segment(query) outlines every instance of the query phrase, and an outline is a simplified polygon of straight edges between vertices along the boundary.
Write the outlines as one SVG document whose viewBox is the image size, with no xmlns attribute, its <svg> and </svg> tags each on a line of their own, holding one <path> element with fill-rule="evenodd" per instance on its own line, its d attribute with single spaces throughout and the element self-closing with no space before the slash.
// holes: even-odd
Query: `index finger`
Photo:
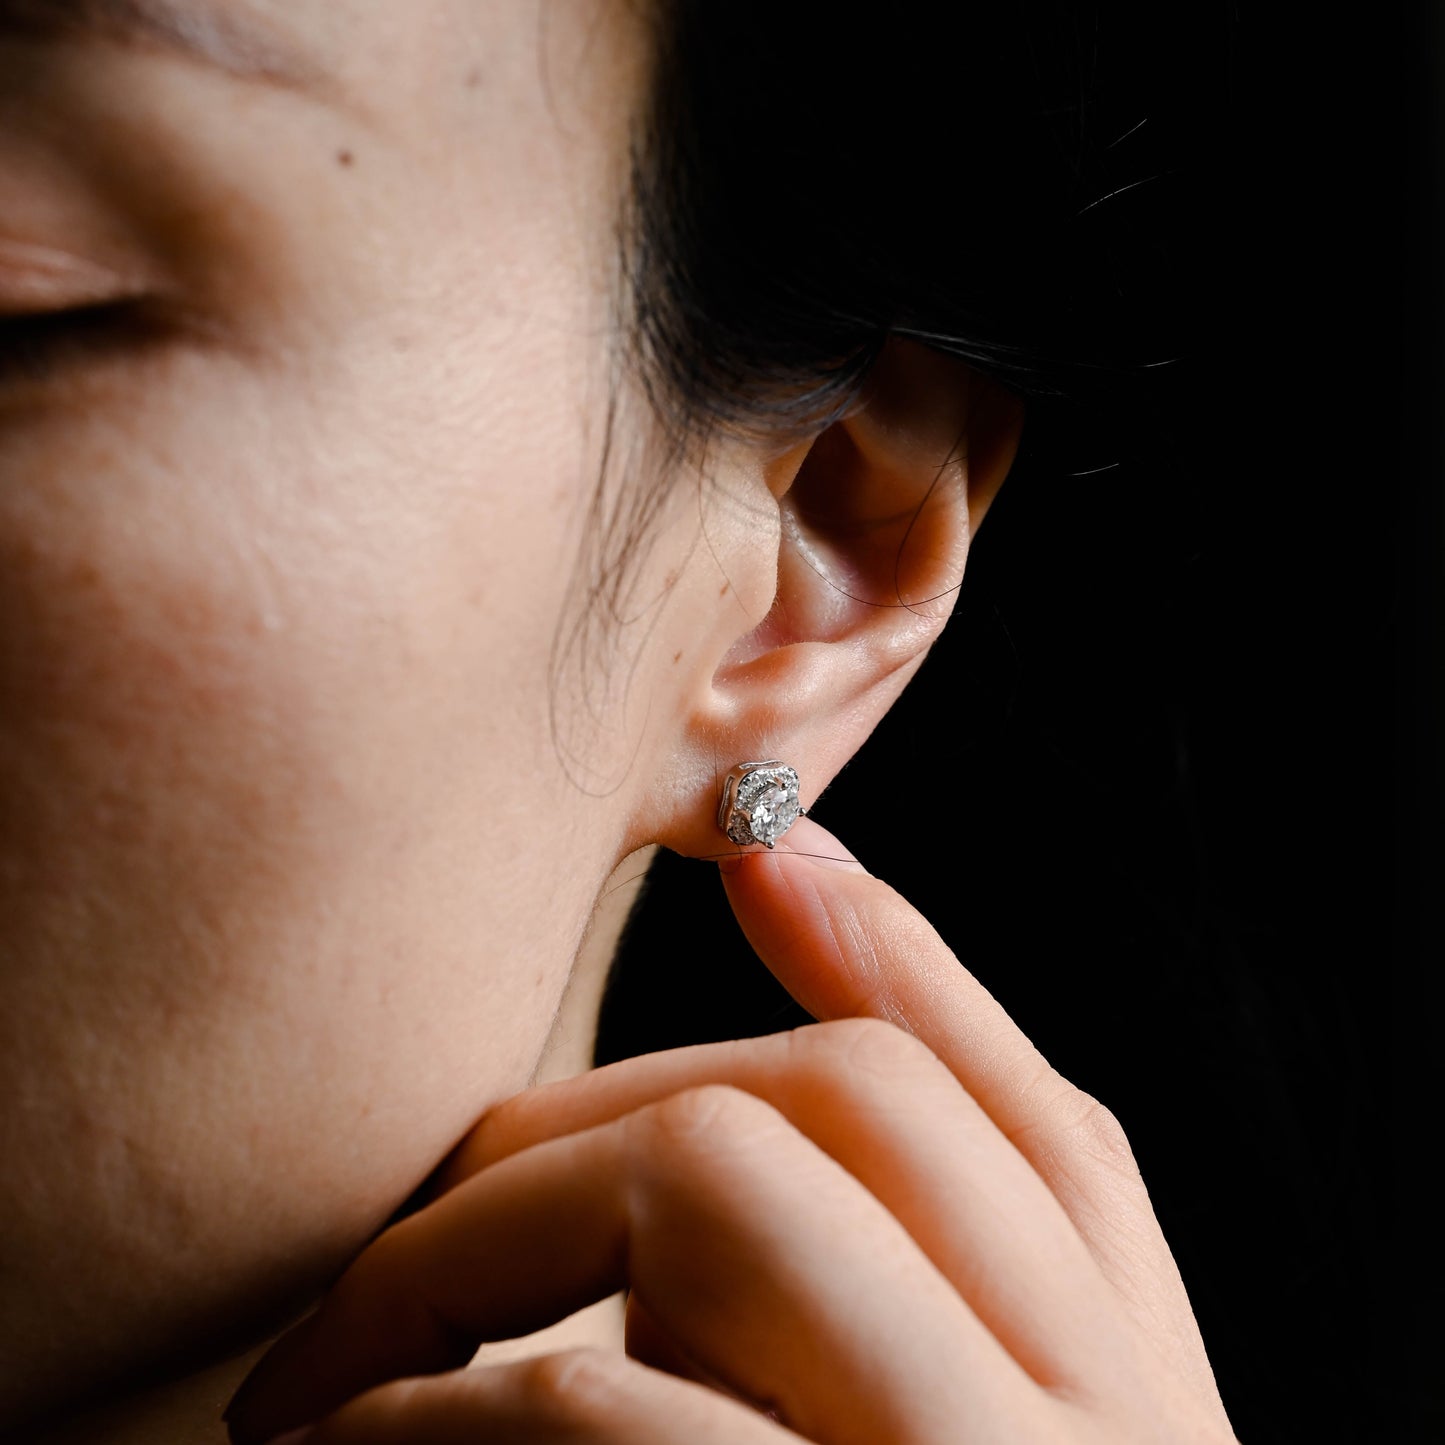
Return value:
<svg viewBox="0 0 1445 1445">
<path fill-rule="evenodd" d="M 1035 1129 L 1041 1091 L 1067 1086 L 989 992 L 966 969 L 928 921 L 890 886 L 869 874 L 830 833 L 807 817 L 799 819 L 776 849 L 729 858 L 719 865 L 729 900 L 750 945 L 795 999 L 815 1018 L 875 1017 L 892 1023 L 924 1041 L 1016 1144 Z"/>
<path fill-rule="evenodd" d="M 1057 1073 L 982 984 L 972 976 L 924 917 L 886 883 L 869 875 L 834 837 L 809 818 L 802 818 L 774 850 L 725 859 L 721 869 L 729 900 L 752 948 L 799 1003 L 817 1018 L 872 1017 L 888 1021 L 918 1037 L 948 1068 L 1031 1164 L 1066 1210 L 1106 1275 L 1127 1298 L 1141 1304 L 1157 1334 L 1161 1324 L 1178 1335 L 1181 1355 L 1203 1357 L 1179 1276 L 1122 1131 L 1108 1111 Z"/>
</svg>

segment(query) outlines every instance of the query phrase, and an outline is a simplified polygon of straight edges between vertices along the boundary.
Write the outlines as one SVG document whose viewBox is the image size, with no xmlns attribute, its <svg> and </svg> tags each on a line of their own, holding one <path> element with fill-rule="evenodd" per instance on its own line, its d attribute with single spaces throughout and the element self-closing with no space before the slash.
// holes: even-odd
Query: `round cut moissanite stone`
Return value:
<svg viewBox="0 0 1445 1445">
<path fill-rule="evenodd" d="M 761 844 L 771 849 L 775 843 L 805 811 L 799 801 L 799 778 L 794 769 L 778 761 L 741 764 L 728 775 L 719 811 L 719 823 L 731 840 L 743 846 Z"/>
</svg>

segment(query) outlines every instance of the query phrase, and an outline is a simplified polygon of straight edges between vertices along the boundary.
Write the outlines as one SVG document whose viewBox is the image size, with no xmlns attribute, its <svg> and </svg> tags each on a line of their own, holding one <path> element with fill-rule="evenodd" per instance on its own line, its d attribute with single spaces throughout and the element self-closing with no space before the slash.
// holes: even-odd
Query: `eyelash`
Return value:
<svg viewBox="0 0 1445 1445">
<path fill-rule="evenodd" d="M 74 366 L 125 358 L 164 339 L 168 327 L 143 300 L 132 300 L 91 305 L 67 310 L 6 317 L 0 314 L 0 386 L 13 381 L 43 381 Z"/>
</svg>

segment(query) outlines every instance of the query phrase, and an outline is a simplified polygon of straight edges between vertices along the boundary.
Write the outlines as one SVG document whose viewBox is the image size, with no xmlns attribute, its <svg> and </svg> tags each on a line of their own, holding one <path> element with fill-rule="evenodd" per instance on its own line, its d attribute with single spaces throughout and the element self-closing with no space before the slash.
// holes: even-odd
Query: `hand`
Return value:
<svg viewBox="0 0 1445 1445">
<path fill-rule="evenodd" d="M 447 1445 L 499 1441 L 714 1445 L 1023 1442 L 1206 1445 L 1233 1440 L 1184 1290 L 1122 1132 L 1107 1111 L 1056 1074 L 911 905 L 861 869 L 817 824 L 802 820 L 775 853 L 751 854 L 723 865 L 730 901 L 755 950 L 819 1024 L 776 1037 L 648 1055 L 512 1098 L 482 1119 L 453 1162 L 454 1187 L 365 1250 L 317 1312 L 276 1345 L 239 1393 L 230 1417 L 234 1440 L 249 1445 L 320 1419 L 306 1445 Z M 492 1367 L 462 1369 L 480 1342 L 530 1332 L 625 1287 L 629 1291 L 627 1356 L 580 1350 Z"/>
</svg>

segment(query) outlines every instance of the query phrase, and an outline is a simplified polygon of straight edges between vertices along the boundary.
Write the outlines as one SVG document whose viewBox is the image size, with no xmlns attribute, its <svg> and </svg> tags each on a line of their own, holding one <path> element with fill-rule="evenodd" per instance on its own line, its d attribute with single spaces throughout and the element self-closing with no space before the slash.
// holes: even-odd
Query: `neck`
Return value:
<svg viewBox="0 0 1445 1445">
<path fill-rule="evenodd" d="M 638 899 L 656 848 L 648 847 L 626 856 L 617 864 L 600 893 L 532 1082 L 539 1084 L 579 1075 L 591 1069 L 596 1045 L 598 1019 L 607 979 L 624 929 Z"/>
</svg>

